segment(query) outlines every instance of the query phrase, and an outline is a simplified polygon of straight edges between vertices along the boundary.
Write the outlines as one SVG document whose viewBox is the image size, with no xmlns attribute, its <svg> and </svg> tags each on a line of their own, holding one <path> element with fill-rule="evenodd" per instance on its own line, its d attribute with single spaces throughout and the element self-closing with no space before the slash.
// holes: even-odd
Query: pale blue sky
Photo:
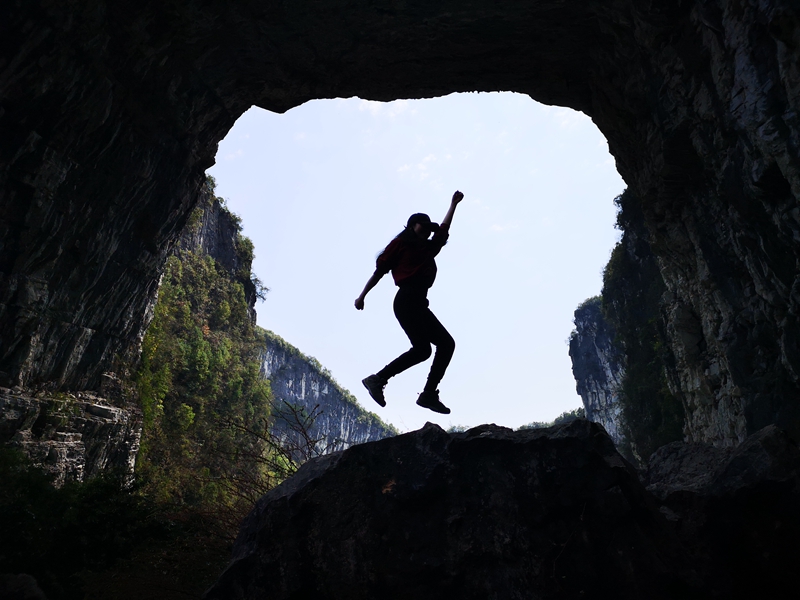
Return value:
<svg viewBox="0 0 800 600">
<path fill-rule="evenodd" d="M 575 306 L 601 290 L 601 271 L 618 236 L 613 200 L 624 188 L 604 138 L 587 116 L 569 109 L 539 105 L 523 94 L 453 94 L 444 98 L 376 103 L 355 98 L 313 101 L 281 115 L 254 108 L 243 115 L 220 145 L 216 165 L 208 171 L 217 179 L 217 191 L 243 220 L 244 232 L 255 244 L 254 271 L 271 290 L 266 301 L 257 305 L 258 323 L 317 359 L 367 408 L 404 431 L 419 428 L 428 420 L 446 426 L 491 423 L 514 427 L 533 421 L 546 421 L 579 406 L 567 346 Z M 389 275 L 367 296 L 365 312 L 356 311 L 352 304 L 373 271 L 375 256 L 402 228 L 410 214 L 423 211 L 440 222 L 456 188 L 466 194 L 454 217 L 450 241 L 437 259 L 440 275 L 429 294 L 431 308 L 457 341 L 456 353 L 440 388 L 441 400 L 453 410 L 449 416 L 438 415 L 414 405 L 431 362 L 419 365 L 391 380 L 386 390 L 387 408 L 379 408 L 359 382 L 410 347 L 392 313 L 393 283 Z"/>
</svg>

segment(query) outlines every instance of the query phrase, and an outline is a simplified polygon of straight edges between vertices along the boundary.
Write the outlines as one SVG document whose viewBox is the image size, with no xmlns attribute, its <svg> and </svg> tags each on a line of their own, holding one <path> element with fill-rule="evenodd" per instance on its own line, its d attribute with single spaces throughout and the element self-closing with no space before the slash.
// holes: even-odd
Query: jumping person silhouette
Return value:
<svg viewBox="0 0 800 600">
<path fill-rule="evenodd" d="M 383 390 L 390 378 L 427 359 L 431 354 L 431 343 L 437 348 L 427 381 L 416 402 L 420 406 L 442 414 L 449 414 L 451 410 L 440 402 L 437 386 L 441 380 L 452 357 L 456 342 L 428 307 L 427 291 L 433 285 L 437 271 L 435 258 L 447 241 L 455 209 L 464 196 L 460 191 L 455 191 L 450 206 L 441 224 L 432 223 L 428 215 L 421 213 L 411 215 L 404 230 L 393 239 L 377 258 L 375 271 L 354 303 L 357 310 L 363 310 L 365 297 L 384 275 L 391 271 L 398 289 L 393 305 L 395 316 L 411 342 L 413 348 L 398 357 L 375 374 L 369 376 L 362 381 L 372 398 L 381 406 L 386 406 Z"/>
</svg>

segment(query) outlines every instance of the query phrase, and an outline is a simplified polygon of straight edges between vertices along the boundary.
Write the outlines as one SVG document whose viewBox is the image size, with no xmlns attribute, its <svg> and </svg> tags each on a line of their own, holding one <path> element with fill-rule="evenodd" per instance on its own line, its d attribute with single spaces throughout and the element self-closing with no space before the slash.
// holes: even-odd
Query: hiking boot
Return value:
<svg viewBox="0 0 800 600">
<path fill-rule="evenodd" d="M 449 408 L 442 404 L 439 399 L 439 394 L 438 390 L 431 391 L 425 390 L 420 395 L 416 403 L 416 404 L 424 408 L 426 408 L 434 412 L 442 414 L 448 414 L 451 412 Z"/>
<path fill-rule="evenodd" d="M 374 374 L 362 380 L 363 384 L 368 391 L 370 395 L 381 407 L 385 407 L 386 405 L 383 389 L 386 385 L 389 382 L 378 375 Z"/>
</svg>

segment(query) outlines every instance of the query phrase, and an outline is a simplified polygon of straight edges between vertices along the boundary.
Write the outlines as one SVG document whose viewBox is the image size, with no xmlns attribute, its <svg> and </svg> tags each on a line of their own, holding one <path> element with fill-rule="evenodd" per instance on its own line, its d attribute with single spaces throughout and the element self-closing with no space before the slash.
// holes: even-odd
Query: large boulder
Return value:
<svg viewBox="0 0 800 600">
<path fill-rule="evenodd" d="M 797 542 L 800 537 L 800 449 L 786 433 L 774 426 L 768 426 L 751 436 L 736 448 L 718 448 L 704 444 L 675 442 L 658 450 L 651 458 L 645 478 L 651 491 L 661 503 L 661 511 L 673 524 L 676 532 L 702 572 L 712 598 L 793 598 L 797 596 L 795 567 L 800 559 L 800 549 Z"/>
<path fill-rule="evenodd" d="M 452 435 L 431 424 L 415 432 L 358 446 L 306 463 L 295 476 L 263 497 L 243 524 L 228 568 L 207 595 L 206 600 L 313 598 L 317 599 L 568 598 L 656 599 L 705 597 L 703 581 L 695 574 L 689 556 L 632 468 L 616 451 L 610 438 L 600 426 L 582 419 L 548 429 L 515 431 L 490 424 Z"/>
</svg>

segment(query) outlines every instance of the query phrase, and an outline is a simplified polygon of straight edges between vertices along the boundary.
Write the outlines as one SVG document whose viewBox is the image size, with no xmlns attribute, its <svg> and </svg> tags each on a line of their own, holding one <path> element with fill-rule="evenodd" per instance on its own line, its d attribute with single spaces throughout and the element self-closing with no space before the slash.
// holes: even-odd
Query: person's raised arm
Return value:
<svg viewBox="0 0 800 600">
<path fill-rule="evenodd" d="M 457 204 L 460 203 L 464 196 L 463 192 L 457 191 L 453 195 L 450 206 L 443 220 L 442 219 L 441 225 L 446 225 L 448 228 L 451 224 Z"/>
<path fill-rule="evenodd" d="M 371 289 L 375 287 L 385 273 L 380 271 L 381 270 L 377 269 L 375 271 L 367 282 L 362 292 L 359 296 L 355 301 L 354 305 L 357 310 L 364 310 L 364 301 L 366 296 Z"/>
</svg>

